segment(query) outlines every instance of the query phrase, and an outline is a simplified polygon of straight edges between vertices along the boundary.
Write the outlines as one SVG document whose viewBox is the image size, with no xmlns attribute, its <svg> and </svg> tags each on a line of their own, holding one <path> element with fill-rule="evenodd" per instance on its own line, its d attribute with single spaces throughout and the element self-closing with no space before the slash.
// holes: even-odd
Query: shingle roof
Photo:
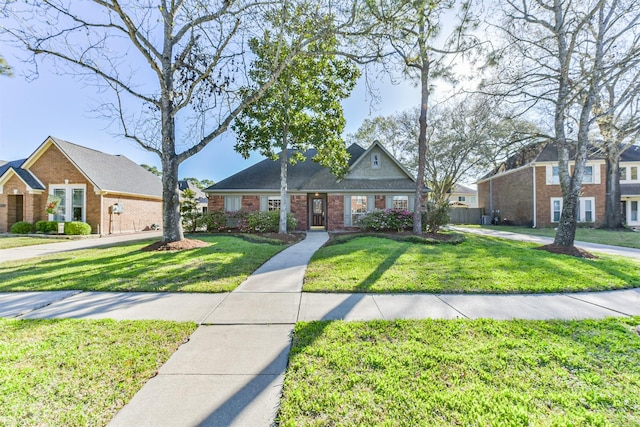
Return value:
<svg viewBox="0 0 640 427">
<path fill-rule="evenodd" d="M 303 154 L 307 160 L 288 166 L 288 191 L 305 191 L 309 192 L 322 191 L 362 190 L 369 191 L 377 190 L 386 191 L 398 190 L 410 191 L 415 189 L 415 183 L 409 176 L 405 179 L 349 179 L 348 174 L 343 180 L 337 180 L 328 169 L 311 160 L 318 152 L 314 149 L 310 149 Z M 269 191 L 280 192 L 280 162 L 269 159 L 265 159 L 227 178 L 204 190 L 205 192 L 226 191 Z M 348 163 L 350 167 L 367 151 L 356 143 L 346 148 L 350 158 Z M 293 154 L 293 150 L 289 150 L 289 155 Z"/>
<path fill-rule="evenodd" d="M 26 159 L 19 160 L 8 162 L 4 162 L 4 164 L 0 165 L 0 177 L 11 168 L 30 188 L 38 190 L 44 190 L 45 188 L 35 176 L 29 171 L 21 168 L 21 166 L 25 161 Z"/>
<path fill-rule="evenodd" d="M 478 192 L 477 191 L 463 185 L 459 184 L 455 184 L 453 188 L 450 192 L 451 193 L 471 194 L 475 194 Z"/>
<path fill-rule="evenodd" d="M 640 184 L 621 184 L 620 187 L 621 195 L 626 196 L 639 196 L 640 194 Z"/>
<path fill-rule="evenodd" d="M 91 181 L 101 190 L 105 191 L 129 194 L 137 194 L 158 197 L 162 197 L 162 183 L 161 179 L 134 162 L 121 155 L 112 155 L 71 143 L 57 138 L 50 137 L 60 149 L 78 168 Z"/>
<path fill-rule="evenodd" d="M 640 161 L 640 146 L 636 145 L 632 145 L 626 150 L 622 153 L 621 157 L 621 161 Z"/>
</svg>

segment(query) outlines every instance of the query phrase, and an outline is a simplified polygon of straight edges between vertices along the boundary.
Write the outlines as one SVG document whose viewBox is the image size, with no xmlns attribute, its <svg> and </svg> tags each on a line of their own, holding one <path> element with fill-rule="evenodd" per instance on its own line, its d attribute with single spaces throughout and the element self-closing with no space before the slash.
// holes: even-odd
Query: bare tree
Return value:
<svg viewBox="0 0 640 427">
<path fill-rule="evenodd" d="M 497 81 L 507 86 L 511 96 L 523 101 L 526 110 L 537 108 L 544 114 L 549 112 L 553 115 L 550 136 L 557 146 L 559 155 L 559 175 L 563 196 L 563 209 L 554 245 L 572 247 L 574 242 L 580 194 L 590 138 L 590 131 L 594 122 L 593 108 L 610 69 L 605 52 L 633 28 L 620 19 L 627 11 L 625 2 L 617 0 L 603 0 L 583 2 L 574 2 L 567 0 L 507 0 L 504 8 L 505 18 L 500 27 L 506 36 L 508 46 L 493 57 L 502 64 Z M 573 161 L 573 170 L 570 169 L 569 161 Z"/>
<path fill-rule="evenodd" d="M 227 130 L 230 124 L 246 106 L 257 100 L 277 79 L 288 63 L 310 43 L 321 39 L 340 27 L 336 19 L 343 16 L 348 23 L 351 10 L 346 2 L 340 3 L 341 11 L 329 2 L 313 2 L 313 12 L 291 43 L 290 50 L 281 63 L 275 65 L 270 77 L 259 85 L 247 81 L 245 62 L 248 38 L 263 33 L 271 15 L 293 6 L 298 0 L 267 1 L 253 0 L 93 0 L 86 2 L 67 2 L 63 0 L 44 0 L 39 2 L 11 3 L 6 10 L 10 18 L 5 30 L 12 40 L 32 54 L 30 58 L 37 73 L 36 57 L 50 57 L 59 70 L 67 70 L 77 76 L 89 79 L 105 88 L 113 99 L 102 106 L 104 114 L 118 123 L 122 134 L 160 157 L 162 166 L 164 242 L 180 241 L 184 238 L 180 220 L 178 181 L 178 167 L 185 160 L 197 153 Z M 240 95 L 239 88 L 248 84 L 251 90 Z"/>
<path fill-rule="evenodd" d="M 379 49 L 388 67 L 399 69 L 409 77 L 417 81 L 421 95 L 419 120 L 417 178 L 413 232 L 422 235 L 422 215 L 424 195 L 425 167 L 427 148 L 427 123 L 429 99 L 434 79 L 445 76 L 449 73 L 453 55 L 469 51 L 477 42 L 476 38 L 466 35 L 469 27 L 475 24 L 468 2 L 459 5 L 455 0 L 438 0 L 429 2 L 406 0 L 399 1 L 387 0 L 373 0 L 368 3 L 368 11 L 378 26 L 367 34 L 369 39 L 377 42 L 379 46 L 390 46 L 392 50 Z M 441 31 L 445 17 L 455 23 L 455 28 L 448 37 L 443 37 Z"/>
</svg>

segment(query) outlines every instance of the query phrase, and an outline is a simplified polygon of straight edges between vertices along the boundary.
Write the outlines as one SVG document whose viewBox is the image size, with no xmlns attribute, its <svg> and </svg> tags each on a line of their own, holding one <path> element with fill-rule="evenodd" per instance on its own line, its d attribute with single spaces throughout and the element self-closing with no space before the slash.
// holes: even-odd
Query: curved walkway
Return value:
<svg viewBox="0 0 640 427">
<path fill-rule="evenodd" d="M 302 293 L 302 283 L 307 264 L 313 253 L 329 238 L 326 232 L 310 232 L 305 240 L 284 250 L 267 262 L 233 292 L 222 294 L 114 293 L 66 291 L 54 292 L 0 293 L 0 317 L 25 318 L 90 318 L 192 320 L 200 325 L 188 342 L 180 347 L 157 373 L 111 421 L 110 426 L 270 426 L 277 412 L 295 321 L 332 320 L 414 319 L 419 318 L 574 319 L 640 315 L 640 289 L 592 293 L 526 295 L 402 294 L 318 294 Z"/>
</svg>

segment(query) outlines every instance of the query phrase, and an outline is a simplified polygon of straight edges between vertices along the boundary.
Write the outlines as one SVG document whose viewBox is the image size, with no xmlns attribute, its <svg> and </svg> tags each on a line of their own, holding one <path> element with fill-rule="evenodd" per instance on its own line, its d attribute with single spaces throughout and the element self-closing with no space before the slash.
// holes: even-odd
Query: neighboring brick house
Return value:
<svg viewBox="0 0 640 427">
<path fill-rule="evenodd" d="M 500 218 L 501 222 L 537 227 L 555 226 L 559 221 L 562 209 L 562 194 L 558 177 L 558 149 L 552 144 L 540 144 L 527 147 L 510 158 L 502 165 L 478 181 L 478 193 L 479 207 L 484 208 L 485 214 Z M 606 169 L 605 160 L 599 154 L 593 154 L 587 159 L 579 204 L 578 221 L 598 226 L 604 218 L 606 183 Z M 621 208 L 627 225 L 634 227 L 640 226 L 638 210 L 640 199 L 640 147 L 633 146 L 622 154 L 620 163 L 621 173 L 620 179 L 622 200 Z M 574 162 L 570 162 L 568 166 L 573 167 Z"/>
<path fill-rule="evenodd" d="M 344 178 L 338 179 L 330 173 L 328 169 L 312 161 L 316 151 L 311 149 L 304 154 L 307 160 L 288 166 L 288 195 L 290 199 L 290 212 L 297 218 L 297 230 L 347 230 L 353 228 L 361 216 L 375 209 L 398 208 L 414 210 L 416 180 L 379 142 L 375 142 L 366 150 L 355 143 L 346 149 L 350 156 L 349 170 Z M 266 159 L 204 190 L 209 200 L 209 211 L 217 210 L 234 211 L 240 210 L 255 211 L 280 210 L 280 162 Z"/>
<path fill-rule="evenodd" d="M 449 203 L 451 207 L 470 208 L 478 208 L 477 191 L 460 184 L 455 184 L 452 190 L 449 192 L 448 196 Z"/>
<path fill-rule="evenodd" d="M 7 232 L 15 222 L 24 221 L 34 223 L 41 220 L 80 221 L 90 224 L 93 234 L 107 234 L 139 231 L 162 225 L 162 184 L 160 179 L 124 156 L 108 154 L 74 144 L 49 136 L 27 159 L 10 162 L 0 166 L 0 232 Z M 48 214 L 45 210 L 49 194 L 61 200 L 54 214 Z"/>
<path fill-rule="evenodd" d="M 192 190 L 195 194 L 198 204 L 197 208 L 199 212 L 206 213 L 208 209 L 208 200 L 206 194 L 199 188 L 190 181 L 186 180 L 178 180 L 178 188 L 181 193 L 181 201 L 182 199 L 182 192 L 187 189 Z"/>
</svg>

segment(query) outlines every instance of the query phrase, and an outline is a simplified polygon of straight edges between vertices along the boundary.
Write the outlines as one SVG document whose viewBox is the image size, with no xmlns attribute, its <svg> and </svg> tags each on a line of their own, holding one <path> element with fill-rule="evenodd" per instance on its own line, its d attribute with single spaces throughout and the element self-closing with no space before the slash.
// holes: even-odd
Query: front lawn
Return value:
<svg viewBox="0 0 640 427">
<path fill-rule="evenodd" d="M 598 229 L 584 228 L 577 228 L 576 233 L 575 240 L 579 241 L 602 244 L 620 246 L 640 249 L 640 232 L 624 231 L 611 231 Z M 542 228 L 537 228 L 509 226 L 476 226 L 475 228 L 483 228 L 508 232 L 549 237 L 554 238 L 556 234 L 556 230 L 548 227 Z M 472 227 L 464 225 L 459 227 Z"/>
<path fill-rule="evenodd" d="M 233 290 L 262 264 L 286 246 L 261 243 L 252 243 L 234 236 L 197 236 L 198 239 L 211 243 L 208 247 L 174 252 L 148 252 L 139 250 L 152 242 L 150 241 L 134 242 L 110 247 L 96 248 L 55 254 L 28 260 L 0 263 L 0 291 L 34 291 L 57 290 L 181 292 L 224 292 Z"/>
<path fill-rule="evenodd" d="M 306 273 L 304 291 L 315 292 L 370 292 L 487 293 L 525 293 L 606 290 L 640 286 L 640 261 L 604 255 L 594 260 L 581 259 L 534 249 L 540 245 L 468 234 L 465 242 L 456 245 L 440 244 L 433 245 L 396 241 L 379 237 L 356 237 L 343 243 L 323 247 L 313 256 Z"/>
<path fill-rule="evenodd" d="M 7 249 L 19 247 L 37 245 L 67 241 L 66 239 L 50 238 L 28 237 L 0 237 L 0 249 Z"/>
<path fill-rule="evenodd" d="M 520 321 L 470 320 L 378 321 L 368 323 L 330 322 L 297 323 L 277 422 L 282 426 L 370 425 L 408 426 L 455 425 L 482 426 L 496 425 L 515 426 L 533 425 L 582 426 L 640 426 L 640 338 L 633 329 L 640 323 L 640 317 L 582 321 Z"/>
<path fill-rule="evenodd" d="M 106 425 L 111 419 L 156 372 L 159 368 L 196 328 L 196 324 L 159 321 L 65 320 L 0 320 L 0 426 L 71 426 Z"/>
</svg>

